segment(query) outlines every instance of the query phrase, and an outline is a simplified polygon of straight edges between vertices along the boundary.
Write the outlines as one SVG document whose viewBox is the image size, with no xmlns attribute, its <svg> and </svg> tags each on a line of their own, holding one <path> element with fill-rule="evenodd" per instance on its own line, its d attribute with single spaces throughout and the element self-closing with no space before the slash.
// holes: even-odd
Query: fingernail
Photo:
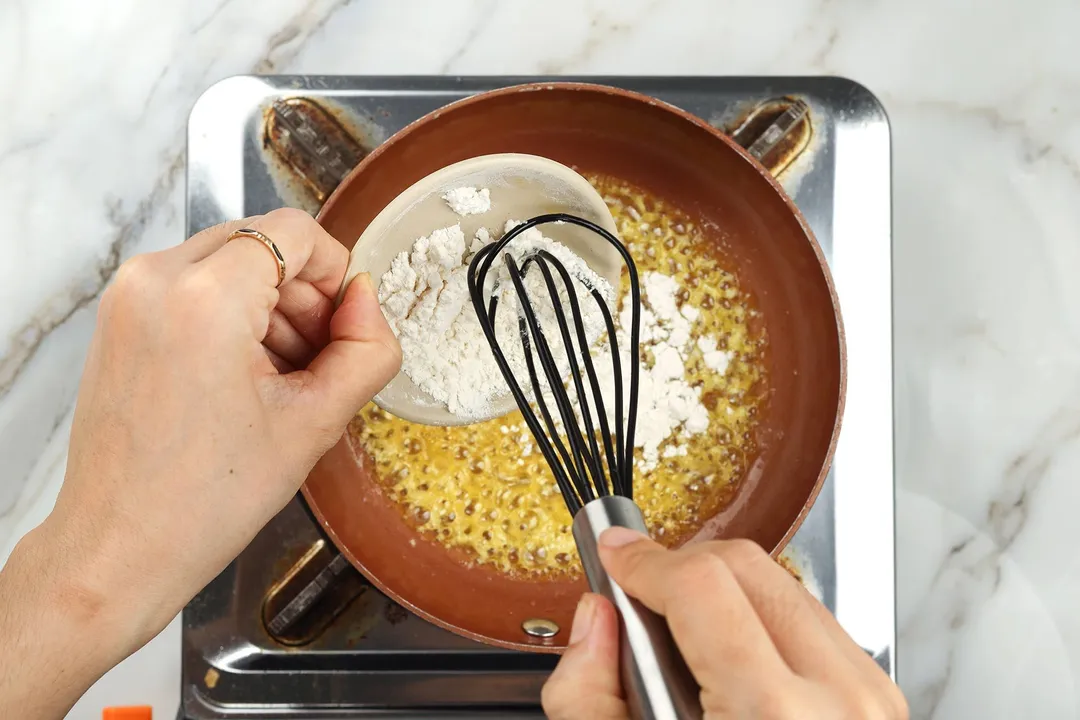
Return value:
<svg viewBox="0 0 1080 720">
<path fill-rule="evenodd" d="M 366 272 L 364 272 L 357 275 L 353 280 L 354 283 L 358 283 L 360 287 L 360 292 L 369 295 L 376 295 L 370 274 Z"/>
<path fill-rule="evenodd" d="M 594 621 L 596 607 L 591 594 L 584 594 L 579 602 L 575 613 L 568 642 L 569 645 L 574 645 L 582 641 L 588 636 Z"/>
<path fill-rule="evenodd" d="M 612 549 L 621 547 L 647 539 L 647 536 L 637 531 L 623 527 L 611 527 L 602 533 L 599 540 L 600 545 Z"/>
</svg>

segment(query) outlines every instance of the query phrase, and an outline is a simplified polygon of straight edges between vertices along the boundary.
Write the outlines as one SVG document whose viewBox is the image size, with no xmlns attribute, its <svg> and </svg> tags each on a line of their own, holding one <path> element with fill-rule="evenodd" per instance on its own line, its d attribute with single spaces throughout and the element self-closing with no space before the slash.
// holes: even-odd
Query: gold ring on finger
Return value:
<svg viewBox="0 0 1080 720">
<path fill-rule="evenodd" d="M 277 264 L 278 274 L 278 279 L 275 287 L 280 287 L 286 276 L 286 265 L 284 257 L 280 250 L 272 240 L 264 234 L 259 231 L 248 228 L 244 228 L 233 231 L 227 238 L 226 243 L 240 237 L 248 237 L 256 240 L 263 244 L 272 254 Z"/>
</svg>

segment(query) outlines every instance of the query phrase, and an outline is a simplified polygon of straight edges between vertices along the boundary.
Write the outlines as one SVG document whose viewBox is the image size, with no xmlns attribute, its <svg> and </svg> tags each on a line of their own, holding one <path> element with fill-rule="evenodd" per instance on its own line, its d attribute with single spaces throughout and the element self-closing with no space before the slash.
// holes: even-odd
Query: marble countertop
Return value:
<svg viewBox="0 0 1080 720">
<path fill-rule="evenodd" d="M 1068 551 L 1080 492 L 1080 284 L 1071 280 L 1080 260 L 1080 76 L 1072 29 L 1080 27 L 1080 5 L 1070 0 L 1037 3 L 879 2 L 812 0 L 714 2 L 710 0 L 547 0 L 543 3 L 309 0 L 196 0 L 153 3 L 51 0 L 0 3 L 0 215 L 3 219 L 0 326 L 0 558 L 50 510 L 62 479 L 73 401 L 99 294 L 123 258 L 183 240 L 184 129 L 188 110 L 203 89 L 225 76 L 244 73 L 436 74 L 831 74 L 852 77 L 875 91 L 889 112 L 893 130 L 899 679 L 917 718 L 1079 717 L 1080 565 Z M 95 719 L 106 704 L 153 704 L 159 718 L 173 718 L 179 698 L 179 630 L 177 623 L 96 685 L 70 716 Z"/>
</svg>

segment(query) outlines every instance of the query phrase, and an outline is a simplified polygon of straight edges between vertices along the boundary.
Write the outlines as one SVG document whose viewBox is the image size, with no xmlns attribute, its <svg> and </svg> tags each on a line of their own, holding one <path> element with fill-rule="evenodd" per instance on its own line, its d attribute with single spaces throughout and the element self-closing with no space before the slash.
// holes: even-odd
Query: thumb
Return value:
<svg viewBox="0 0 1080 720">
<path fill-rule="evenodd" d="M 308 365 L 305 389 L 310 405 L 317 415 L 316 426 L 331 426 L 338 431 L 398 373 L 402 359 L 401 348 L 379 306 L 377 294 L 367 272 L 356 276 L 349 285 L 342 301 L 330 320 L 330 342 Z"/>
<path fill-rule="evenodd" d="M 609 601 L 599 595 L 588 593 L 583 595 L 575 614 L 568 647 L 542 690 L 542 704 L 545 714 L 553 720 L 623 720 L 628 717 L 627 707 L 622 697 L 618 666 L 618 620 L 615 609 Z"/>
</svg>

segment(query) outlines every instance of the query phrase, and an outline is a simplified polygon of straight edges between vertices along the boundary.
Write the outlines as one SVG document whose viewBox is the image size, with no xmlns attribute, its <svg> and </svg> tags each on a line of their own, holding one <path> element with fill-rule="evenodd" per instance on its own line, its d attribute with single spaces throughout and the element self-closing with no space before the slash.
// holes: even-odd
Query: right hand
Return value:
<svg viewBox="0 0 1080 720">
<path fill-rule="evenodd" d="M 901 720 L 909 716 L 903 694 L 867 653 L 851 640 L 827 609 L 756 544 L 743 540 L 706 542 L 671 551 L 626 528 L 612 528 L 600 537 L 600 556 L 608 573 L 626 592 L 666 618 L 674 638 L 700 687 L 705 719 L 762 718 L 781 720 L 852 719 Z M 543 709 L 553 720 L 620 720 L 629 717 L 618 674 L 618 622 L 615 608 L 600 595 L 586 594 L 577 608 L 569 646 L 542 692 Z"/>
</svg>

